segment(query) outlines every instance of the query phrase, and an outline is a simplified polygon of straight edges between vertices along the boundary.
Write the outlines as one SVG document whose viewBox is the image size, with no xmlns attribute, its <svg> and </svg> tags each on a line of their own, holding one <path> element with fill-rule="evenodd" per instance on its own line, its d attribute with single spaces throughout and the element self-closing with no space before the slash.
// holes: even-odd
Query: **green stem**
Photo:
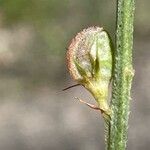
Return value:
<svg viewBox="0 0 150 150">
<path fill-rule="evenodd" d="M 134 11 L 135 5 L 134 0 L 118 0 L 117 3 L 117 23 L 116 44 L 116 49 L 114 53 L 114 62 L 113 83 L 113 87 L 112 98 L 111 107 L 112 111 L 111 120 L 108 127 L 108 131 L 107 146 L 107 150 L 125 150 L 126 146 L 127 138 L 128 120 L 129 114 L 129 102 L 131 98 L 130 96 L 131 86 L 133 76 L 134 72 L 132 66 L 132 57 L 133 35 L 133 29 Z"/>
</svg>

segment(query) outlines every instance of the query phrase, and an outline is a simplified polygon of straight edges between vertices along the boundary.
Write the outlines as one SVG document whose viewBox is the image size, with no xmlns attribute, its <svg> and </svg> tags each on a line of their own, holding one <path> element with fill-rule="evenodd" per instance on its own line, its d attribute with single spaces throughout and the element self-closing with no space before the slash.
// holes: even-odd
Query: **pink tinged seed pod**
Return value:
<svg viewBox="0 0 150 150">
<path fill-rule="evenodd" d="M 73 39 L 72 40 L 68 49 L 67 54 L 67 65 L 70 73 L 73 79 L 77 81 L 81 81 L 83 78 L 84 77 L 80 74 L 78 69 L 77 68 L 75 61 L 77 61 L 84 69 L 89 77 L 91 76 L 91 72 L 90 74 L 91 68 L 91 63 L 89 57 L 89 52 L 91 48 L 90 46 L 94 43 L 92 43 L 93 41 L 91 40 L 94 40 L 94 35 L 102 31 L 103 29 L 104 28 L 96 27 L 90 27 L 86 29 L 85 29 L 77 34 L 75 38 Z"/>
<path fill-rule="evenodd" d="M 103 28 L 97 27 L 90 27 L 86 29 L 85 29 L 77 34 L 75 38 L 71 41 L 70 45 L 67 51 L 67 64 L 71 77 L 80 84 L 81 84 L 92 93 L 98 103 L 100 108 L 105 111 L 106 110 L 107 112 L 108 108 L 109 110 L 107 102 L 108 92 L 108 88 L 112 74 L 112 51 L 109 37 L 106 31 L 103 30 Z"/>
</svg>

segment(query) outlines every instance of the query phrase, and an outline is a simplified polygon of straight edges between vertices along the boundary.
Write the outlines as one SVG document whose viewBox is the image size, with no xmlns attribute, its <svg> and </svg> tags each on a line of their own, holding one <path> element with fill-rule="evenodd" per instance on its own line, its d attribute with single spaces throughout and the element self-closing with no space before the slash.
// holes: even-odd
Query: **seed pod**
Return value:
<svg viewBox="0 0 150 150">
<path fill-rule="evenodd" d="M 69 71 L 74 80 L 81 84 L 92 93 L 98 103 L 100 108 L 106 111 L 109 109 L 107 101 L 108 97 L 108 88 L 112 74 L 112 53 L 110 41 L 109 37 L 106 31 L 103 30 L 103 28 L 97 27 L 90 27 L 86 29 L 85 29 L 77 34 L 75 38 L 72 40 L 67 52 L 67 63 Z"/>
</svg>

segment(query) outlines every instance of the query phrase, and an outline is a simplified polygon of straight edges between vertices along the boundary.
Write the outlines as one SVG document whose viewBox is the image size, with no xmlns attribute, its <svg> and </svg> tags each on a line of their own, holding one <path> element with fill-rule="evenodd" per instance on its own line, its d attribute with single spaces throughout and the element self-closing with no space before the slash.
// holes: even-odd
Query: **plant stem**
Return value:
<svg viewBox="0 0 150 150">
<path fill-rule="evenodd" d="M 112 113 L 110 122 L 108 128 L 107 149 L 108 150 L 125 150 L 126 146 L 127 138 L 128 120 L 129 114 L 129 102 L 131 98 L 130 95 L 132 80 L 134 73 L 132 66 L 132 58 L 133 36 L 133 29 L 134 11 L 135 5 L 134 0 L 118 0 L 117 3 L 117 21 L 116 42 L 116 49 L 114 53 L 114 62 L 113 83 L 112 100 L 111 105 Z"/>
</svg>

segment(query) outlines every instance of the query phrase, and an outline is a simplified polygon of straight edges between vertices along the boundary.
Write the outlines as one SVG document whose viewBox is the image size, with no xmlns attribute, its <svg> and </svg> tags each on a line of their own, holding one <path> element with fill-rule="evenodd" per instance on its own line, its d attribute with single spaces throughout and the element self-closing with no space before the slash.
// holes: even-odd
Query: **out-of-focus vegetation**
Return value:
<svg viewBox="0 0 150 150">
<path fill-rule="evenodd" d="M 75 0 L 77 1 L 69 0 L 15 0 L 11 1 L 7 0 L 0 0 L 0 20 L 1 32 L 3 32 L 1 37 L 5 41 L 8 35 L 9 38 L 10 46 L 7 53 L 11 53 L 15 57 L 13 63 L 11 60 L 11 68 L 7 67 L 7 71 L 12 69 L 14 72 L 10 71 L 10 75 L 16 73 L 27 78 L 32 81 L 37 83 L 41 81 L 49 83 L 50 80 L 53 81 L 53 80 L 58 81 L 64 72 L 64 56 L 66 49 L 68 43 L 73 36 L 76 32 L 81 30 L 86 27 L 93 25 L 105 26 L 103 27 L 110 32 L 113 40 L 115 36 L 113 33 L 115 29 L 115 0 L 111 1 L 101 0 Z M 137 7 L 138 5 L 136 16 L 137 20 L 136 22 L 137 30 L 141 34 L 145 33 L 146 35 L 149 28 L 147 22 L 146 24 L 148 15 L 144 10 L 148 10 L 149 6 L 144 3 L 137 2 Z M 1 49 L 1 53 L 4 45 L 9 43 L 0 43 L 4 44 Z"/>
<path fill-rule="evenodd" d="M 96 25 L 105 26 L 106 29 L 110 31 L 114 31 L 115 27 L 115 6 L 114 1 L 108 2 L 104 0 L 99 1 L 99 0 L 92 1 L 90 0 L 82 0 L 84 1 L 76 0 L 77 1 L 69 0 L 15 0 L 11 1 L 5 0 L 1 0 L 0 5 L 1 10 L 0 13 L 1 25 L 1 29 L 12 36 L 13 37 L 9 37 L 12 43 L 11 48 L 7 50 L 12 52 L 15 60 L 9 64 L 12 66 L 7 66 L 7 71 L 11 69 L 10 74 L 17 74 L 25 77 L 29 81 L 33 81 L 34 83 L 45 82 L 49 83 L 53 81 L 62 81 L 61 77 L 65 70 L 64 67 L 64 55 L 69 42 L 73 35 L 84 28 L 92 25 Z"/>
<path fill-rule="evenodd" d="M 102 0 L 75 0 L 70 0 L 10 0 L 0 0 L 0 15 L 1 37 L 5 42 L 1 42 L 2 48 L 0 49 L 1 53 L 11 53 L 12 57 L 18 57 L 13 61 L 11 61 L 11 66 L 7 66 L 6 75 L 9 70 L 11 75 L 16 73 L 27 78 L 32 81 L 37 83 L 41 81 L 49 83 L 50 80 L 53 81 L 53 80 L 58 81 L 64 72 L 64 56 L 67 45 L 69 41 L 77 31 L 79 31 L 88 26 L 95 25 L 104 26 L 106 30 L 110 32 L 113 40 L 115 36 L 113 33 L 115 29 L 115 0 L 110 1 Z M 137 1 L 136 20 L 136 28 L 139 34 L 148 34 L 149 27 L 148 23 L 148 15 L 149 3 L 145 0 L 145 2 Z M 8 52 L 3 52 L 6 49 L 4 48 L 8 43 L 9 42 L 10 47 L 6 48 Z M 9 37 L 8 41 L 6 40 L 7 36 Z M 3 74 L 6 71 L 2 71 Z"/>
<path fill-rule="evenodd" d="M 99 115 L 92 112 L 85 107 L 73 101 L 73 96 L 87 97 L 86 92 L 79 88 L 72 90 L 66 93 L 59 93 L 62 88 L 68 85 L 71 81 L 66 70 L 65 63 L 65 58 L 66 48 L 69 44 L 70 40 L 75 34 L 84 28 L 93 25 L 103 26 L 110 34 L 114 42 L 115 35 L 113 34 L 115 30 L 115 13 L 116 0 L 0 0 L 0 100 L 0 149 L 5 150 L 26 150 L 30 149 L 43 150 L 55 150 L 59 149 L 70 150 L 92 150 L 103 149 L 103 141 L 99 139 L 103 130 L 99 120 Z M 149 18 L 150 0 L 140 0 L 136 1 L 135 30 L 134 67 L 136 70 L 135 81 L 133 89 L 133 94 L 131 122 L 131 129 L 129 129 L 129 149 L 135 150 L 148 149 L 150 136 L 147 126 L 150 126 L 149 115 L 149 108 L 150 104 L 149 99 L 149 88 L 150 84 L 149 80 L 150 72 L 149 62 L 150 50 L 149 40 L 150 28 L 150 20 Z"/>
</svg>

